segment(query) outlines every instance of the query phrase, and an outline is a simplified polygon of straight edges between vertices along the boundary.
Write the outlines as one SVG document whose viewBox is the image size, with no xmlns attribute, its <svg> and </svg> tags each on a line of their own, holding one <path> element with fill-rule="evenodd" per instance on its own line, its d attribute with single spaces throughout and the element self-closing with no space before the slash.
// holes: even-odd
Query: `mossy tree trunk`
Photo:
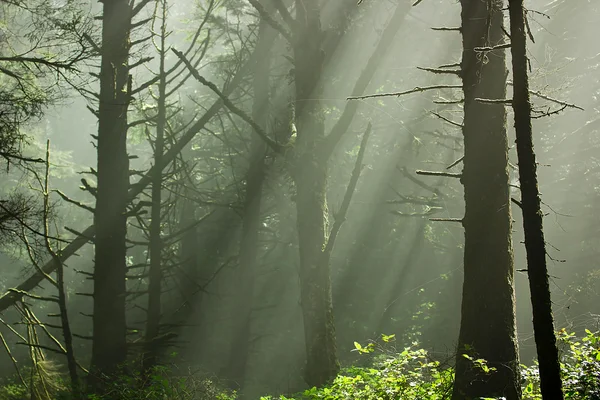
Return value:
<svg viewBox="0 0 600 400">
<path fill-rule="evenodd" d="M 126 247 L 127 219 L 124 208 L 128 202 L 129 174 L 129 161 L 126 148 L 127 132 L 127 115 L 130 98 L 131 83 L 128 64 L 130 45 L 130 33 L 132 9 L 128 0 L 103 0 L 103 6 L 99 109 L 99 123 L 97 153 L 97 193 L 94 223 L 96 228 L 95 249 L 92 362 L 92 381 L 100 379 L 102 375 L 110 375 L 116 372 L 119 365 L 125 361 L 127 352 L 126 335 L 125 299 L 126 295 Z"/>
<path fill-rule="evenodd" d="M 533 143 L 528 73 L 528 62 L 526 52 L 525 11 L 522 0 L 509 0 L 512 61 L 513 69 L 513 107 L 514 111 L 522 210 L 528 273 L 532 305 L 534 334 L 539 363 L 541 391 L 543 399 L 563 399 L 559 357 L 554 329 L 543 226 L 543 216 L 536 172 L 537 166 Z"/>
<path fill-rule="evenodd" d="M 465 231 L 464 272 L 460 330 L 456 363 L 456 377 L 452 400 L 471 399 L 480 397 L 503 396 L 509 400 L 515 400 L 521 397 L 515 315 L 514 282 L 508 162 L 508 149 L 505 105 L 501 103 L 488 104 L 475 100 L 478 98 L 504 100 L 506 95 L 506 67 L 504 49 L 483 52 L 475 49 L 479 47 L 491 47 L 504 43 L 502 1 L 461 0 L 462 9 L 461 16 L 463 47 L 461 68 L 464 96 L 464 166 L 462 180 L 464 187 L 466 208 L 463 223 Z M 495 371 L 486 373 L 463 355 L 485 360 Z"/>
</svg>

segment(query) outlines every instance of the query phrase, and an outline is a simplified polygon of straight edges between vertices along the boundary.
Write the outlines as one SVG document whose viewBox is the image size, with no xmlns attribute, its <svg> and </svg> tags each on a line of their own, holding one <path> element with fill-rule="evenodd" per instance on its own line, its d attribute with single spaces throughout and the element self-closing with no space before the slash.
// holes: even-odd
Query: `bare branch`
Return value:
<svg viewBox="0 0 600 400">
<path fill-rule="evenodd" d="M 183 62 L 188 68 L 196 80 L 208 87 L 219 96 L 227 108 L 233 113 L 237 115 L 250 125 L 266 144 L 273 150 L 277 152 L 281 150 L 282 146 L 268 137 L 267 133 L 242 110 L 240 109 L 231 102 L 228 97 L 223 94 L 216 85 L 202 77 L 197 70 L 190 63 L 185 57 L 184 54 L 175 49 L 171 49 Z"/>
<path fill-rule="evenodd" d="M 438 113 L 434 112 L 432 112 L 432 114 L 448 123 L 457 127 L 462 128 L 463 126 L 462 124 L 455 122 L 445 117 Z"/>
<path fill-rule="evenodd" d="M 294 40 L 292 36 L 283 26 L 273 19 L 273 18 L 264 8 L 257 0 L 248 0 L 257 11 L 262 19 L 270 25 L 274 29 L 280 33 L 290 44 L 294 44 Z M 292 26 L 289 27 L 292 28 Z"/>
<path fill-rule="evenodd" d="M 399 97 L 404 95 L 432 90 L 451 89 L 462 89 L 462 85 L 432 85 L 434 86 L 420 87 L 416 87 L 410 90 L 399 92 L 395 92 L 375 94 L 362 96 L 352 96 L 347 98 L 347 100 L 356 100 L 372 98 L 387 97 Z"/>
<path fill-rule="evenodd" d="M 429 176 L 438 176 L 456 178 L 461 178 L 463 174 L 459 173 L 439 172 L 435 171 L 417 170 L 414 172 L 418 175 Z"/>
</svg>

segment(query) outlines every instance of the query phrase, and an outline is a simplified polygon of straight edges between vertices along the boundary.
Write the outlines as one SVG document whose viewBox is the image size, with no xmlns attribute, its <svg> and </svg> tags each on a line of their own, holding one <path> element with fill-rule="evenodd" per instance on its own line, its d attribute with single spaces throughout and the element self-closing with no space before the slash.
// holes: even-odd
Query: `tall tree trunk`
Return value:
<svg viewBox="0 0 600 400">
<path fill-rule="evenodd" d="M 96 228 L 95 247 L 93 326 L 92 364 L 92 379 L 100 378 L 100 374 L 113 374 L 126 358 L 126 329 L 125 306 L 126 286 L 125 282 L 126 268 L 126 230 L 127 218 L 124 210 L 128 200 L 129 176 L 129 162 L 126 148 L 127 128 L 127 114 L 130 97 L 131 84 L 128 63 L 130 44 L 131 11 L 128 0 L 104 0 L 100 85 L 97 178 L 97 195 L 94 222 Z"/>
<path fill-rule="evenodd" d="M 147 316 L 145 339 L 145 347 L 143 357 L 143 370 L 148 371 L 156 364 L 158 352 L 158 343 L 154 340 L 159 336 L 160 326 L 162 281 L 163 277 L 162 270 L 162 255 L 163 245 L 161 236 L 162 208 L 162 194 L 163 170 L 159 167 L 154 170 L 152 182 L 151 201 L 151 219 L 149 233 L 149 249 L 150 257 Z M 167 2 L 163 0 L 161 6 L 162 10 L 160 38 L 159 61 L 159 71 L 156 125 L 156 136 L 154 146 L 154 166 L 163 166 L 164 139 L 166 120 L 166 92 L 167 78 L 165 68 L 166 46 L 165 42 L 167 34 L 166 30 Z"/>
<path fill-rule="evenodd" d="M 502 1 L 461 0 L 462 10 L 461 14 L 463 47 L 461 70 L 464 95 L 464 123 L 463 130 L 465 154 L 462 181 L 464 185 L 466 207 L 463 222 L 465 231 L 464 276 L 460 329 L 456 362 L 456 377 L 452 400 L 497 396 L 503 396 L 510 400 L 521 398 L 515 316 L 513 257 L 511 231 L 512 224 L 509 191 L 508 152 L 505 105 L 501 104 L 485 104 L 474 99 L 505 99 L 507 74 L 504 49 L 482 52 L 475 49 L 504 43 Z M 497 369 L 488 375 L 466 358 L 465 354 L 478 359 L 485 359 L 490 367 Z"/>
<path fill-rule="evenodd" d="M 548 275 L 542 213 L 536 172 L 537 166 L 533 143 L 528 73 L 528 62 L 526 54 L 525 13 L 522 0 L 509 0 L 512 60 L 513 70 L 513 107 L 515 119 L 516 138 L 521 196 L 521 203 L 527 260 L 527 265 L 532 305 L 534 334 L 539 363 L 541 391 L 543 399 L 563 399 L 559 357 L 554 330 L 551 297 Z"/>
<path fill-rule="evenodd" d="M 242 229 L 239 258 L 239 266 L 237 276 L 237 299 L 234 311 L 234 337 L 230 349 L 228 372 L 229 377 L 240 386 L 244 384 L 245 373 L 250 351 L 251 327 L 252 308 L 254 304 L 254 280 L 256 273 L 259 232 L 261 221 L 261 209 L 263 185 L 265 177 L 265 156 L 267 148 L 263 140 L 257 135 L 253 134 L 250 152 L 250 161 L 246 181 Z M 271 48 L 276 35 L 265 21 L 260 20 L 258 38 L 255 50 L 258 54 L 257 60 L 254 71 L 253 88 L 254 97 L 252 115 L 255 122 L 265 129 L 267 120 L 269 97 L 269 78 L 271 62 Z"/>
<path fill-rule="evenodd" d="M 297 138 L 296 142 L 297 164 L 294 174 L 297 193 L 297 223 L 299 244 L 301 305 L 303 314 L 307 361 L 305 369 L 305 380 L 311 386 L 321 386 L 334 378 L 339 370 L 336 348 L 335 329 L 333 315 L 330 273 L 329 263 L 322 263 L 322 256 L 326 243 L 328 214 L 326 196 L 327 174 L 327 159 L 321 146 L 325 136 L 324 118 L 320 101 L 320 80 L 322 75 L 324 55 L 321 46 L 323 37 L 321 27 L 319 4 L 318 0 L 296 0 L 296 16 L 298 36 L 294 46 Z"/>
</svg>

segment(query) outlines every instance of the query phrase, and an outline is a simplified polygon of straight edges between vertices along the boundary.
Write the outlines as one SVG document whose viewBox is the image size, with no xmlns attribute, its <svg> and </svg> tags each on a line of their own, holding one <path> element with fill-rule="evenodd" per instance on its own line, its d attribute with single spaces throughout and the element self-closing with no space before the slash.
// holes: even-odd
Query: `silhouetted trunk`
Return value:
<svg viewBox="0 0 600 400">
<path fill-rule="evenodd" d="M 129 172 L 129 162 L 126 148 L 127 128 L 127 111 L 130 100 L 130 88 L 131 84 L 128 65 L 131 12 L 128 0 L 104 0 L 102 31 L 102 54 L 100 77 L 99 122 L 97 153 L 97 195 L 94 222 L 96 228 L 95 249 L 93 326 L 92 364 L 92 380 L 101 378 L 98 374 L 110 375 L 116 372 L 117 368 L 126 358 L 125 277 L 126 273 L 126 222 L 125 206 L 128 202 Z"/>
<path fill-rule="evenodd" d="M 545 242 L 543 228 L 543 217 L 536 173 L 537 165 L 533 144 L 528 74 L 528 62 L 526 52 L 525 11 L 522 0 L 509 0 L 513 78 L 513 107 L 515 119 L 516 141 L 518 160 L 525 245 L 527 256 L 527 267 L 531 296 L 534 334 L 539 364 L 541 393 L 544 399 L 554 399 L 559 400 L 563 398 L 559 356 L 554 329 L 551 298 L 547 268 Z"/>
<path fill-rule="evenodd" d="M 452 400 L 466 399 L 471 400 L 478 397 L 504 396 L 509 400 L 521 398 L 515 316 L 513 257 L 511 231 L 512 224 L 509 192 L 508 151 L 505 107 L 503 103 L 484 104 L 476 98 L 505 100 L 507 74 L 504 49 L 483 52 L 475 48 L 493 46 L 504 43 L 502 3 L 476 0 L 461 0 L 462 10 L 461 14 L 463 47 L 461 70 L 464 95 L 464 166 L 462 180 L 464 186 L 466 207 L 463 222 L 465 231 L 464 276 L 461 315 L 461 323 L 456 361 L 456 377 Z M 486 359 L 489 366 L 498 369 L 487 374 L 462 355 Z"/>
<path fill-rule="evenodd" d="M 156 364 L 159 347 L 158 342 L 154 340 L 158 337 L 160 329 L 162 281 L 162 255 L 163 245 L 161 236 L 162 208 L 162 196 L 163 170 L 159 167 L 153 171 L 151 198 L 151 219 L 149 231 L 149 249 L 150 257 L 147 318 L 142 370 L 148 371 Z M 164 139 L 166 120 L 166 83 L 165 58 L 167 49 L 165 43 L 167 34 L 166 29 L 166 11 L 167 5 L 165 1 L 161 5 L 162 9 L 159 56 L 159 72 L 156 124 L 156 136 L 154 144 L 154 166 L 163 166 Z"/>
<path fill-rule="evenodd" d="M 266 145 L 260 137 L 253 133 L 251 141 L 250 158 L 246 181 L 242 229 L 239 258 L 239 267 L 237 273 L 236 295 L 237 299 L 233 314 L 234 321 L 233 338 L 229 355 L 228 376 L 241 387 L 244 383 L 245 372 L 250 350 L 252 308 L 254 304 L 254 281 L 256 274 L 259 232 L 261 224 L 261 208 L 263 185 L 265 178 L 265 157 L 267 149 Z M 254 121 L 264 129 L 266 128 L 267 114 L 269 99 L 269 78 L 271 62 L 271 49 L 275 36 L 274 32 L 265 21 L 261 20 L 259 27 L 259 32 L 255 51 L 258 55 L 253 76 L 253 90 L 254 94 L 252 116 Z"/>
<path fill-rule="evenodd" d="M 195 208 L 193 201 L 189 198 L 192 194 L 191 189 L 184 189 L 180 216 L 179 220 L 178 229 L 183 232 L 180 243 L 179 252 L 181 267 L 177 275 L 179 293 L 181 297 L 182 303 L 177 310 L 183 314 L 178 320 L 185 321 L 192 315 L 200 302 L 199 297 L 203 296 L 198 290 L 197 285 L 199 279 L 198 250 L 199 243 L 198 232 L 196 227 Z"/>
<path fill-rule="evenodd" d="M 297 138 L 296 142 L 297 164 L 294 172 L 297 194 L 297 218 L 300 264 L 300 287 L 304 326 L 307 361 L 305 369 L 305 380 L 311 386 L 321 386 L 334 378 L 339 370 L 339 365 L 336 352 L 336 344 L 331 292 L 330 265 L 322 263 L 322 252 L 326 243 L 328 212 L 326 198 L 327 172 L 327 156 L 323 156 L 321 144 L 325 136 L 324 117 L 319 99 L 324 54 L 320 46 L 323 38 L 321 27 L 319 4 L 317 0 L 297 0 L 296 5 L 298 37 L 294 45 Z"/>
</svg>

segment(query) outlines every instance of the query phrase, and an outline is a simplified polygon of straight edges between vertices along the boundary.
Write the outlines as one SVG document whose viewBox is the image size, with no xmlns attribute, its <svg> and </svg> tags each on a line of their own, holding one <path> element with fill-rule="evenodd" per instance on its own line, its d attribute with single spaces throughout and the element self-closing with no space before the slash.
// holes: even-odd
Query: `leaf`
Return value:
<svg viewBox="0 0 600 400">
<path fill-rule="evenodd" d="M 389 335 L 382 334 L 382 340 L 387 343 L 388 342 L 395 340 L 395 334 Z"/>
</svg>

